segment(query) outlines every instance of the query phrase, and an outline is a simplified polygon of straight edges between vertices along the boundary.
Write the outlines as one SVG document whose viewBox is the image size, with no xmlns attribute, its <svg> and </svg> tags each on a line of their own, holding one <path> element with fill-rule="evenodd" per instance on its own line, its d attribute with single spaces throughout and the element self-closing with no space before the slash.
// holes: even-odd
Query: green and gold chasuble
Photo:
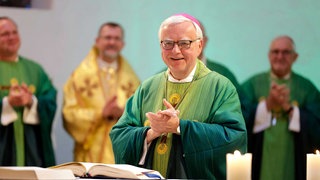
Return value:
<svg viewBox="0 0 320 180">
<path fill-rule="evenodd" d="M 282 179 L 294 180 L 295 179 L 305 179 L 305 160 L 306 150 L 313 146 L 314 147 L 319 145 L 319 137 L 316 141 L 316 136 L 312 135 L 319 131 L 319 126 L 315 122 L 319 120 L 320 116 L 319 117 L 320 103 L 319 105 L 320 95 L 316 88 L 306 79 L 292 72 L 290 78 L 286 80 L 271 78 L 270 72 L 265 72 L 252 77 L 246 81 L 242 86 L 246 96 L 253 105 L 257 105 L 262 100 L 266 98 L 269 94 L 269 90 L 272 82 L 280 84 L 285 84 L 290 90 L 290 103 L 299 107 L 300 113 L 300 119 L 301 129 L 299 133 L 296 133 L 289 130 L 289 116 L 280 108 L 272 110 L 272 117 L 271 126 L 263 131 L 262 133 L 254 134 L 251 133 L 253 127 L 248 127 L 249 136 L 255 137 L 252 145 L 249 146 L 253 154 L 255 161 L 253 161 L 253 179 L 269 180 Z M 248 124 L 253 124 L 254 116 L 250 116 L 253 118 L 247 118 Z M 306 114 L 309 118 L 304 118 Z"/>
<path fill-rule="evenodd" d="M 159 73 L 145 81 L 128 101 L 126 105 L 126 109 L 124 114 L 113 128 L 110 134 L 115 154 L 116 163 L 125 163 L 138 165 L 142 151 L 146 133 L 149 128 L 147 119 L 145 115 L 146 112 L 156 112 L 160 109 L 164 109 L 162 99 L 165 98 L 177 108 L 180 112 L 180 127 L 181 135 L 171 134 L 169 133 L 165 141 L 166 146 L 160 145 L 165 142 L 162 137 L 155 139 L 152 143 L 148 153 L 146 161 L 151 160 L 150 166 L 147 165 L 143 166 L 160 171 L 164 177 L 169 178 L 221 179 L 226 179 L 226 153 L 232 152 L 236 149 L 246 153 L 246 130 L 240 107 L 239 99 L 236 90 L 230 81 L 217 73 L 211 71 L 199 60 L 193 81 L 189 83 L 178 83 L 168 82 L 166 72 Z M 178 173 L 174 173 L 174 171 L 186 172 L 186 177 Z M 176 165 L 170 165 L 177 161 L 183 165 Z"/>
<path fill-rule="evenodd" d="M 172 147 L 172 133 L 169 133 L 168 135 L 158 138 L 156 145 L 156 149 L 154 152 L 153 169 L 157 170 L 163 175 L 167 174 L 167 170 L 168 166 L 167 166 L 169 159 L 170 151 Z M 175 83 L 167 81 L 166 83 L 165 90 L 165 96 L 164 98 L 168 100 L 168 102 L 181 112 L 185 112 L 187 110 L 183 109 L 180 109 L 180 104 L 185 103 L 191 103 L 190 100 L 192 99 L 185 99 L 185 97 L 193 81 L 192 82 L 182 83 Z M 161 109 L 165 109 L 164 105 Z"/>
<path fill-rule="evenodd" d="M 73 138 L 75 142 L 74 153 L 74 160 L 77 161 L 93 162 L 108 163 L 114 164 L 114 158 L 111 141 L 109 137 L 109 133 L 112 127 L 117 121 L 117 119 L 104 119 L 102 116 L 102 112 L 105 105 L 113 96 L 117 96 L 117 102 L 120 107 L 124 107 L 127 100 L 134 92 L 140 83 L 139 79 L 125 59 L 121 55 L 118 64 L 118 69 L 116 70 L 99 68 L 97 63 L 98 55 L 98 51 L 96 48 L 92 48 L 88 55 L 71 75 L 64 87 L 64 104 L 63 108 L 64 126 L 67 131 Z"/>
<path fill-rule="evenodd" d="M 0 125 L 0 166 L 37 166 L 46 167 L 55 165 L 55 160 L 52 146 L 51 135 L 51 128 L 56 108 L 56 91 L 48 77 L 40 65 L 23 57 L 19 57 L 17 62 L 0 61 L 0 96 L 1 100 L 9 94 L 10 86 L 16 84 L 21 85 L 25 83 L 29 89 L 36 97 L 38 101 L 38 105 L 37 110 L 40 123 L 36 125 L 26 124 L 24 123 L 23 118 L 24 107 L 13 107 L 18 117 L 14 122 L 7 125 Z M 2 103 L 0 103 L 0 113 L 2 110 Z"/>
</svg>

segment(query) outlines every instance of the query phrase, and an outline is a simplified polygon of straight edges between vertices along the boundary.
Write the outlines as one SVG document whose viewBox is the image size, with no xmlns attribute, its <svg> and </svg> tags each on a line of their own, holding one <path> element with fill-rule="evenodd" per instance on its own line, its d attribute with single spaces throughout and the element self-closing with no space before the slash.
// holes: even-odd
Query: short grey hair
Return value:
<svg viewBox="0 0 320 180">
<path fill-rule="evenodd" d="M 177 24 L 185 22 L 191 22 L 194 26 L 196 30 L 196 34 L 197 38 L 201 39 L 203 38 L 203 34 L 201 29 L 198 24 L 193 21 L 192 20 L 185 17 L 181 15 L 173 15 L 163 21 L 160 26 L 158 34 L 159 40 L 160 41 L 161 41 L 161 37 L 162 31 L 165 27 L 170 25 L 171 24 Z"/>
<path fill-rule="evenodd" d="M 271 44 L 272 43 L 276 40 L 281 39 L 285 38 L 283 39 L 288 39 L 291 43 L 294 53 L 298 53 L 296 51 L 296 46 L 294 41 L 293 38 L 289 37 L 291 36 L 285 35 L 281 35 L 276 37 L 272 40 Z"/>
</svg>

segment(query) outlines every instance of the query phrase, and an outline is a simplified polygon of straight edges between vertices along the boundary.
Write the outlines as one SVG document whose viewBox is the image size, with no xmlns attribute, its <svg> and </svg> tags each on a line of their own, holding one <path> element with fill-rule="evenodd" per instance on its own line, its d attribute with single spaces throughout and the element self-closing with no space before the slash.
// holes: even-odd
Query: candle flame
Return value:
<svg viewBox="0 0 320 180">
<path fill-rule="evenodd" d="M 320 155 L 319 150 L 316 150 L 316 154 L 319 155 Z"/>
<path fill-rule="evenodd" d="M 238 157 L 242 155 L 241 154 L 240 151 L 236 150 L 234 151 L 234 155 Z"/>
</svg>

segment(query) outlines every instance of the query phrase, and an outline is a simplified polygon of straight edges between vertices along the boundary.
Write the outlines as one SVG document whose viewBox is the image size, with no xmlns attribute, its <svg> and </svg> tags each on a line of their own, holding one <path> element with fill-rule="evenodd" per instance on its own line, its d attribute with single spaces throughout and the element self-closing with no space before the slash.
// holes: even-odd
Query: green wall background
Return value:
<svg viewBox="0 0 320 180">
<path fill-rule="evenodd" d="M 263 1 L 247 0 L 233 1 L 211 0 L 45 0 L 34 0 L 34 8 L 26 9 L 0 7 L 0 16 L 6 15 L 16 20 L 19 26 L 23 42 L 20 53 L 42 64 L 52 79 L 58 90 L 58 106 L 53 133 L 58 163 L 72 161 L 73 142 L 62 126 L 61 111 L 63 94 L 62 89 L 65 82 L 74 69 L 86 55 L 93 44 L 99 27 L 105 21 L 116 21 L 124 26 L 126 33 L 125 39 L 126 46 L 123 52 L 139 76 L 143 80 L 163 69 L 165 66 L 161 59 L 157 33 L 161 22 L 170 15 L 183 12 L 191 14 L 200 20 L 206 28 L 209 40 L 206 50 L 206 56 L 227 66 L 237 77 L 240 83 L 256 73 L 269 69 L 267 54 L 270 42 L 275 36 L 286 34 L 292 37 L 295 41 L 299 57 L 294 66 L 294 71 L 308 78 L 320 89 L 319 69 L 320 65 L 320 0 L 275 0 Z"/>
</svg>

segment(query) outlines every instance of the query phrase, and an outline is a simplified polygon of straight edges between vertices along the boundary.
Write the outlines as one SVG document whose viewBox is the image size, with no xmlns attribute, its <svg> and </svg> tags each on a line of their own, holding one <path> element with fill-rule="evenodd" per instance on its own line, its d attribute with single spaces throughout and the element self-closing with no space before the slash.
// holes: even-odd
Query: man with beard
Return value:
<svg viewBox="0 0 320 180">
<path fill-rule="evenodd" d="M 110 163 L 114 163 L 114 156 L 109 133 L 112 127 L 119 119 L 123 112 L 126 101 L 133 93 L 140 83 L 138 78 L 131 67 L 126 60 L 120 53 L 124 46 L 124 30 L 119 24 L 111 22 L 106 22 L 100 28 L 94 46 L 87 56 L 75 70 L 64 86 L 64 97 L 63 114 L 64 126 L 67 131 L 73 138 L 75 142 L 74 153 L 74 161 Z"/>
</svg>

